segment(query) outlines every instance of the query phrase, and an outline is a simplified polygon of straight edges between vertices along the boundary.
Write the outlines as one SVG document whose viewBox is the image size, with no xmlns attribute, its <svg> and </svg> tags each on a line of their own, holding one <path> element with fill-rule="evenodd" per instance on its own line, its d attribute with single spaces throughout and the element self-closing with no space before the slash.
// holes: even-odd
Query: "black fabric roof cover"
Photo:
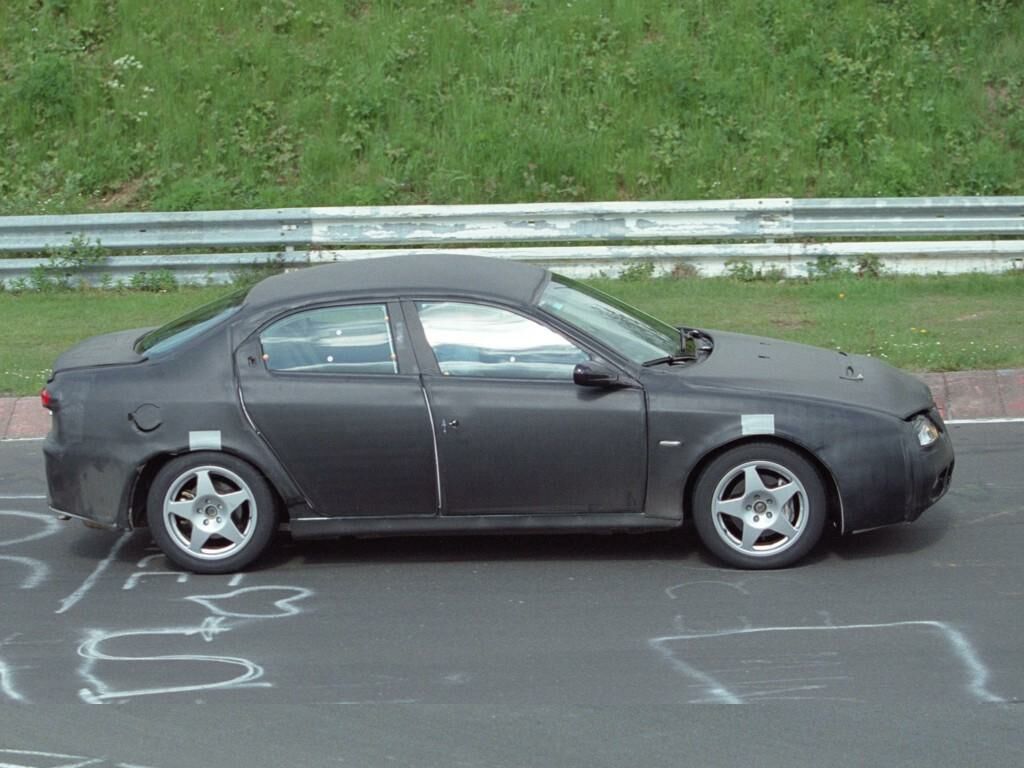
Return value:
<svg viewBox="0 0 1024 768">
<path fill-rule="evenodd" d="M 460 254 L 416 254 L 390 257 L 363 259 L 307 268 L 272 277 L 255 285 L 246 299 L 246 305 L 257 306 L 334 294 L 341 296 L 364 295 L 424 295 L 451 292 L 488 297 L 528 304 L 548 275 L 547 271 L 535 266 L 501 259 Z"/>
</svg>

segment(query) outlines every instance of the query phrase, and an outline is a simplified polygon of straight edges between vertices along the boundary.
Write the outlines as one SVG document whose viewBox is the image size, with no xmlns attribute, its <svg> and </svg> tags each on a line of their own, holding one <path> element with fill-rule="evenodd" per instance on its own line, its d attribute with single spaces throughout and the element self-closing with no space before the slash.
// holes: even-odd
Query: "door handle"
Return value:
<svg viewBox="0 0 1024 768">
<path fill-rule="evenodd" d="M 447 434 L 449 429 L 454 431 L 459 428 L 459 422 L 457 418 L 450 419 L 441 419 L 441 430 L 443 434 Z"/>
</svg>

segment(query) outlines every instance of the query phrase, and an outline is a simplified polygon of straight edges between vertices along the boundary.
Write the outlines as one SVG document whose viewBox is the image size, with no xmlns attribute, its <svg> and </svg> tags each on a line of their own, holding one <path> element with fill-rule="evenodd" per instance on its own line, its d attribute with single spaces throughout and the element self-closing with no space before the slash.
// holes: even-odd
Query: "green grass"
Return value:
<svg viewBox="0 0 1024 768">
<path fill-rule="evenodd" d="M 152 209 L 171 210 L 351 204 L 497 202 L 566 200 L 975 194 L 1024 193 L 1024 7 L 1013 0 L 578 0 L 550 4 L 536 0 L 215 0 L 181 3 L 122 0 L 11 0 L 0 5 L 0 214 Z"/>
<path fill-rule="evenodd" d="M 609 280 L 593 281 L 598 287 L 667 320 L 676 323 L 769 336 L 875 356 L 904 369 L 916 371 L 940 371 L 1024 367 L 1024 270 L 1000 275 L 968 275 L 861 279 L 850 277 L 809 281 L 743 282 L 728 279 L 652 280 L 634 282 Z"/>
<path fill-rule="evenodd" d="M 51 365 L 59 354 L 79 341 L 93 335 L 136 327 L 159 325 L 226 292 L 227 286 L 208 288 L 193 288 L 167 293 L 93 291 L 0 293 L 0 326 L 3 330 L 3 342 L 0 346 L 0 394 L 31 394 L 39 391 L 48 376 Z"/>
<path fill-rule="evenodd" d="M 594 280 L 594 285 L 671 322 L 777 337 L 876 356 L 909 370 L 930 371 L 1024 367 L 1024 271 L 1007 274 L 863 279 L 849 277 L 811 281 L 745 282 L 729 279 Z M 85 292 L 0 294 L 0 328 L 4 329 L 4 342 L 0 348 L 0 393 L 24 395 L 38 392 L 56 355 L 80 339 L 106 331 L 160 324 L 225 292 L 226 286 L 157 293 L 83 291 Z"/>
</svg>

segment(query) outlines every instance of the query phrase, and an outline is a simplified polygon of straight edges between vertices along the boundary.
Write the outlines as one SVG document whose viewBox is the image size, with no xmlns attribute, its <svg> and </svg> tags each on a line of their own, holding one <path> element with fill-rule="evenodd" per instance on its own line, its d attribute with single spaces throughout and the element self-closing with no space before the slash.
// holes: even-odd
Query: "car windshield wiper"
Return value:
<svg viewBox="0 0 1024 768">
<path fill-rule="evenodd" d="M 671 365 L 679 363 L 695 362 L 698 358 L 691 354 L 680 351 L 679 353 L 656 358 L 643 362 L 641 366 L 648 367 L 663 364 L 667 364 Z"/>
</svg>

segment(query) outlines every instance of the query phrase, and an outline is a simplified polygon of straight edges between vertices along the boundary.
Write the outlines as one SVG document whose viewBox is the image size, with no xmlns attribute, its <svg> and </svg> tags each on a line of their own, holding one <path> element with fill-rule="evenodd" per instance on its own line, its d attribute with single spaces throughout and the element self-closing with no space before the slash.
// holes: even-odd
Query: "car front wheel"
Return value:
<svg viewBox="0 0 1024 768">
<path fill-rule="evenodd" d="M 156 475 L 147 496 L 147 517 L 153 538 L 167 557 L 180 567 L 198 573 L 227 573 L 241 569 L 253 561 L 266 549 L 277 526 L 277 507 L 273 493 L 264 478 L 246 462 L 225 454 L 201 452 L 181 456 L 169 462 Z"/>
<path fill-rule="evenodd" d="M 788 566 L 805 556 L 822 536 L 827 515 L 824 483 L 817 468 L 795 450 L 773 443 L 758 442 L 745 444 L 729 450 L 716 458 L 701 473 L 694 490 L 693 501 L 694 521 L 702 541 L 713 554 L 730 565 L 747 569 L 768 569 Z"/>
</svg>

